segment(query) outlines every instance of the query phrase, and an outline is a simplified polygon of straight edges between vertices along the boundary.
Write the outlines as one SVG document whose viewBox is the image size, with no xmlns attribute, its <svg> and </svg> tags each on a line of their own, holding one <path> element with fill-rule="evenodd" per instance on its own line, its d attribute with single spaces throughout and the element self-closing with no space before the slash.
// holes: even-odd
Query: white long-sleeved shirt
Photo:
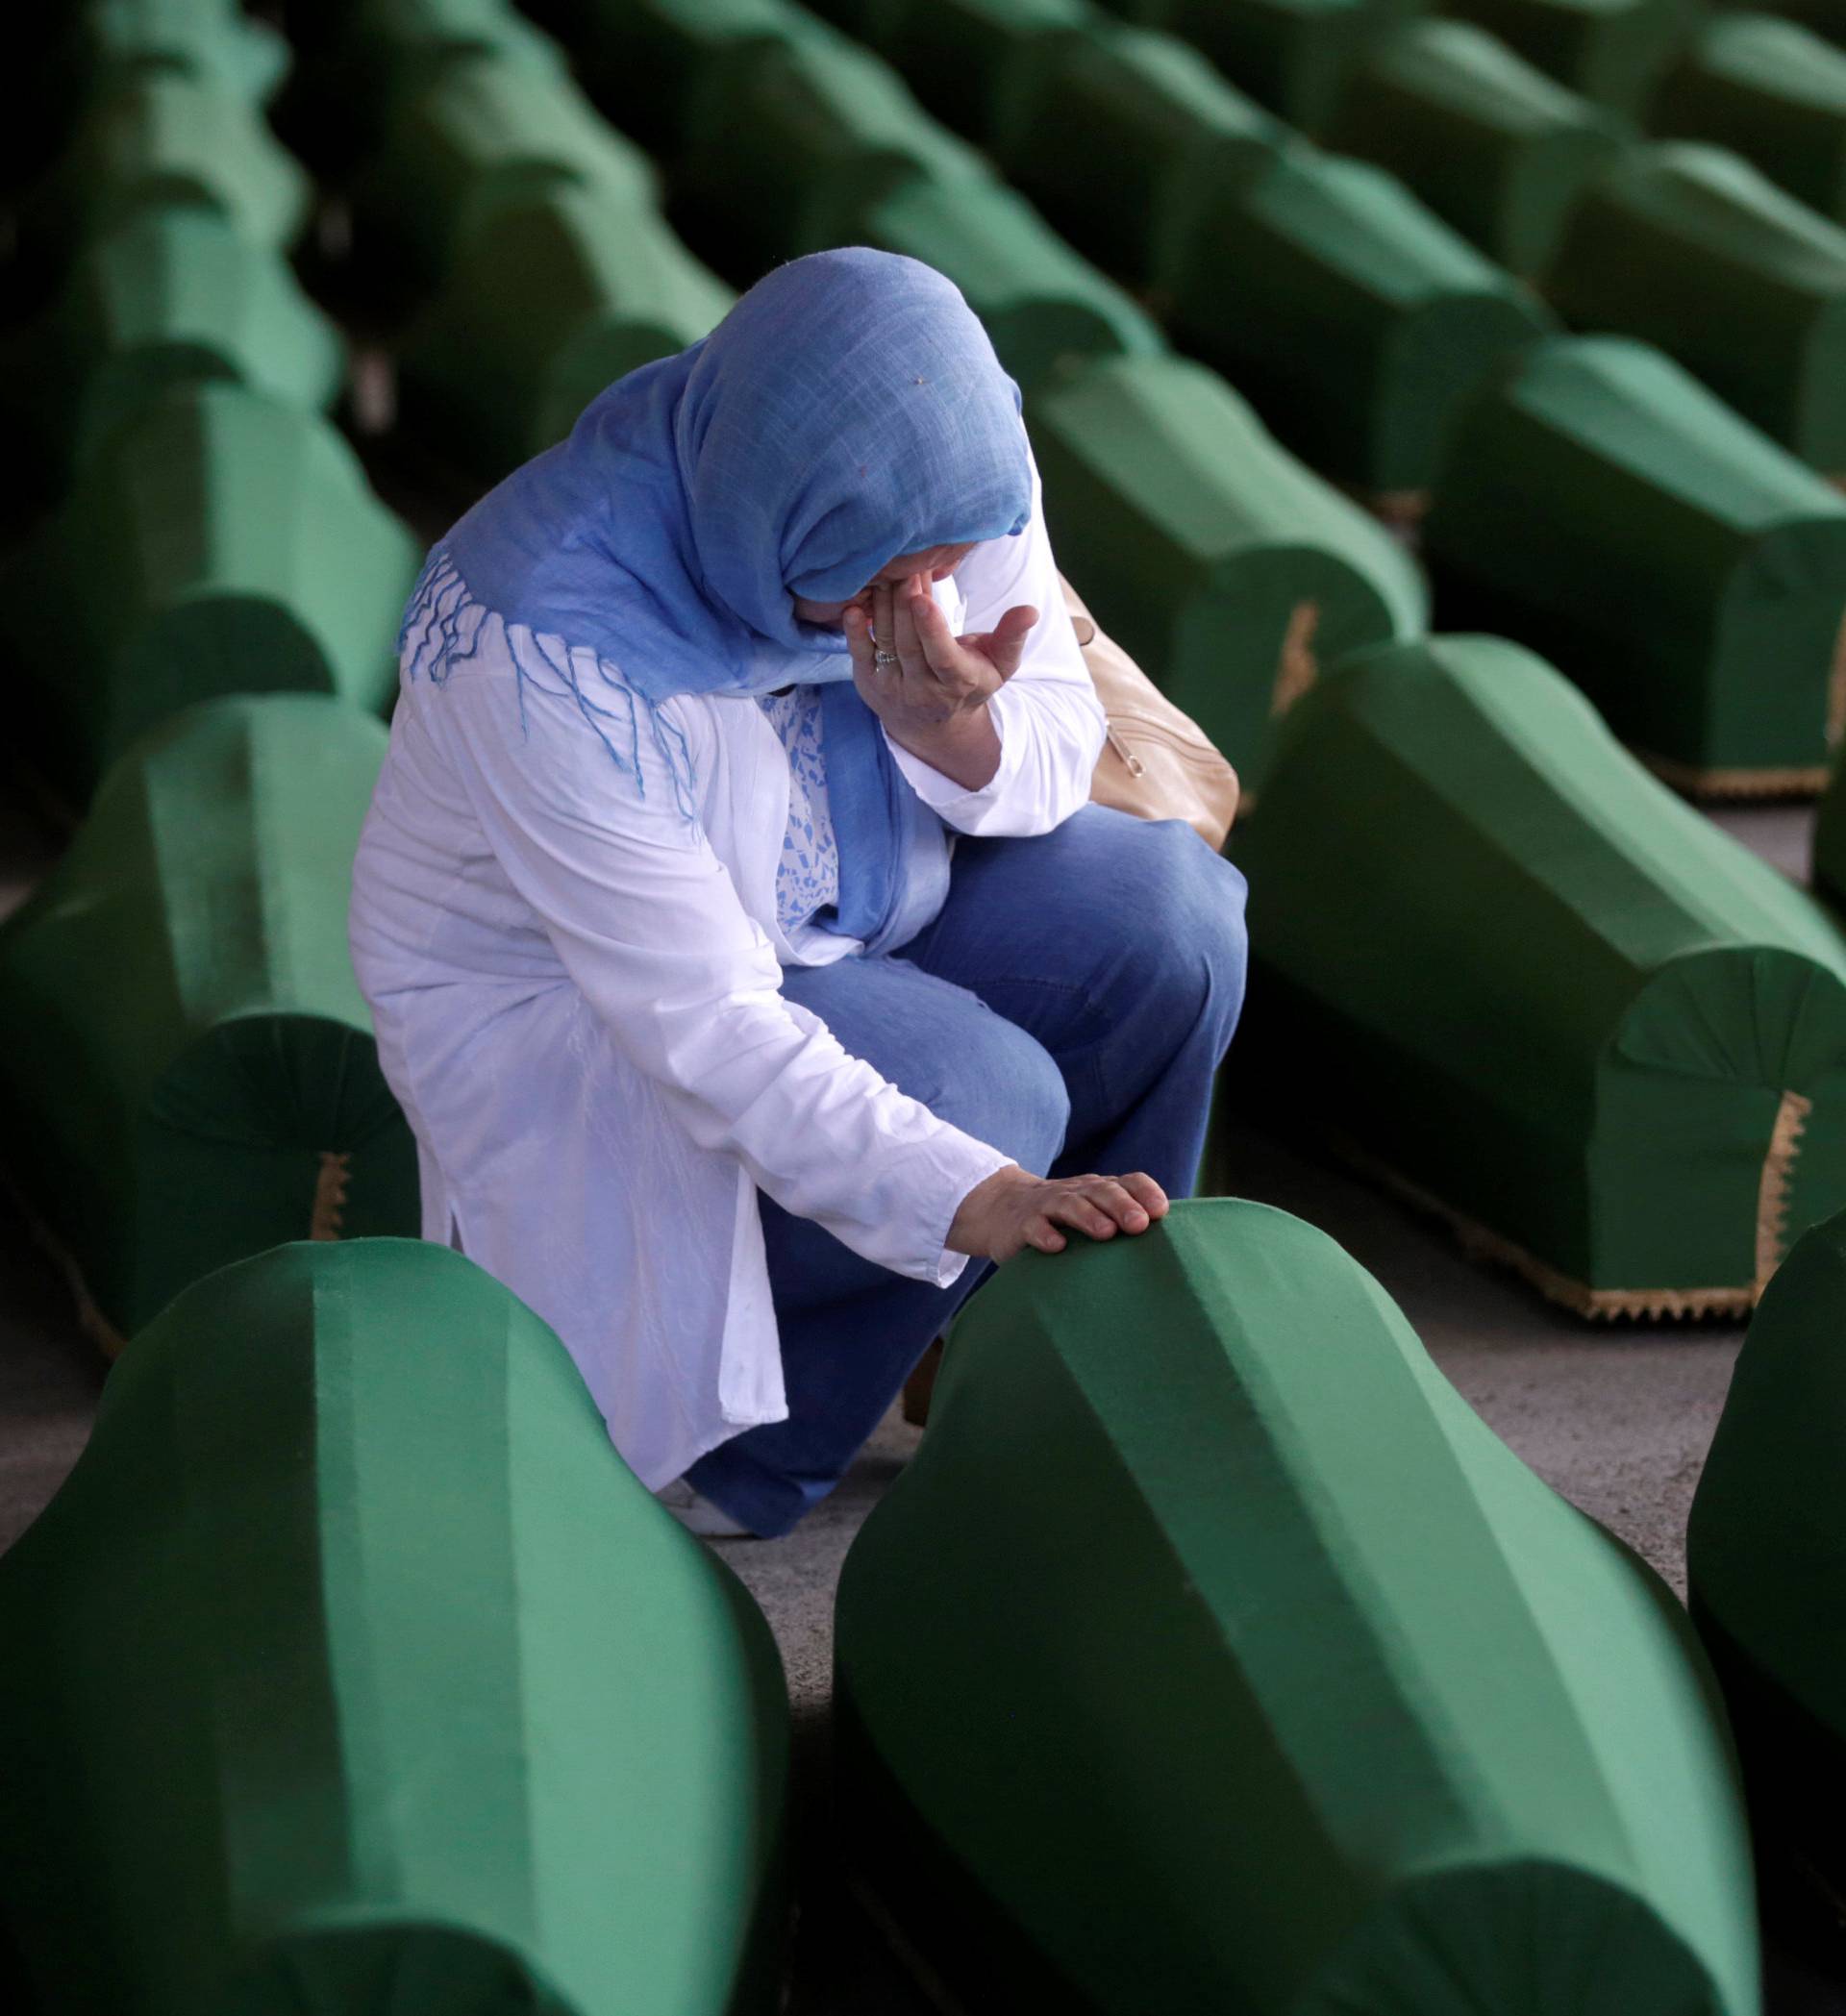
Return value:
<svg viewBox="0 0 1846 2016">
<path fill-rule="evenodd" d="M 758 1207 L 759 1189 L 895 1273 L 947 1285 L 966 1262 L 943 1243 L 961 1198 L 1008 1159 L 905 1096 L 780 990 L 781 968 L 853 956 L 857 943 L 809 923 L 786 934 L 776 919 L 776 878 L 788 811 L 788 758 L 756 699 L 679 695 L 658 710 L 690 754 L 698 817 L 688 823 L 645 733 L 639 784 L 619 772 L 557 677 L 563 643 L 470 610 L 471 642 L 440 685 L 407 677 L 355 870 L 351 936 L 357 973 L 373 1008 L 383 1067 L 419 1140 L 425 1237 L 456 1242 L 557 1329 L 586 1380 L 621 1454 L 653 1489 L 743 1428 L 786 1416 Z M 1104 724 L 1060 590 L 1034 477 L 1034 522 L 1022 535 L 979 547 L 935 592 L 957 631 L 985 631 L 1019 602 L 1040 610 L 1018 671 L 990 703 L 1003 753 L 990 784 L 969 792 L 893 743 L 898 768 L 941 823 L 921 823 L 945 849 L 953 833 L 1016 836 L 1050 831 L 1086 801 Z"/>
</svg>

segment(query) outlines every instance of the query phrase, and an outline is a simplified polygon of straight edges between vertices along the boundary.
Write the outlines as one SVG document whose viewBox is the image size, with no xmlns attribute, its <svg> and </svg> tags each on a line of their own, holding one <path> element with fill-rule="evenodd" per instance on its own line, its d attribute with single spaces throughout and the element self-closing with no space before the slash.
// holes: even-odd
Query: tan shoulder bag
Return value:
<svg viewBox="0 0 1846 2016">
<path fill-rule="evenodd" d="M 1060 577 L 1079 643 L 1108 719 L 1107 740 L 1094 772 L 1091 801 L 1150 820 L 1184 820 L 1215 851 L 1222 849 L 1235 815 L 1240 788 L 1235 771 L 1192 719 L 1164 698 L 1122 648 L 1100 630 L 1075 590 Z"/>
</svg>

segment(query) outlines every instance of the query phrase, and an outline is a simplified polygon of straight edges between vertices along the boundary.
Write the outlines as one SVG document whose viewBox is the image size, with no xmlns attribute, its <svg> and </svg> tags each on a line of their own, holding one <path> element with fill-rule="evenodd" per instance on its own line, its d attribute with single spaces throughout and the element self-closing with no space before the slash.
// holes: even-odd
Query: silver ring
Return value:
<svg viewBox="0 0 1846 2016">
<path fill-rule="evenodd" d="M 874 653 L 874 663 L 878 665 L 892 665 L 901 663 L 901 659 L 898 654 L 883 650 L 879 650 Z"/>
</svg>

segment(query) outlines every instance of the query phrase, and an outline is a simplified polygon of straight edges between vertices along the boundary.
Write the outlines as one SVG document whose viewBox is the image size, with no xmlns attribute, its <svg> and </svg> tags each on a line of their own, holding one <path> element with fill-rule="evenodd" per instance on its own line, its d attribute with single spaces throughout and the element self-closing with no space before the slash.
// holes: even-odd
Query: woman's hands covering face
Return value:
<svg viewBox="0 0 1846 2016">
<path fill-rule="evenodd" d="M 934 598 L 929 576 L 918 573 L 898 584 L 874 585 L 869 610 L 850 606 L 842 615 L 858 691 L 898 739 L 942 728 L 959 717 L 984 707 L 1016 670 L 1039 612 L 1024 604 L 1009 610 L 993 631 L 956 635 Z M 894 652 L 896 663 L 877 663 L 876 653 Z"/>
</svg>

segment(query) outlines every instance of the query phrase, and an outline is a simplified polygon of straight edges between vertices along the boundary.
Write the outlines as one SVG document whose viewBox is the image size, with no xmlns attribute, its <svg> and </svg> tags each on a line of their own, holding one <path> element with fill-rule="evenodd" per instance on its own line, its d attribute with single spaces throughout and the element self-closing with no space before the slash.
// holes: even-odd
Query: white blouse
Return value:
<svg viewBox="0 0 1846 2016">
<path fill-rule="evenodd" d="M 406 677 L 356 864 L 350 935 L 358 976 L 374 1010 L 381 1062 L 420 1143 L 424 1237 L 458 1244 L 554 1327 L 575 1358 L 623 1456 L 653 1489 L 736 1432 L 786 1415 L 758 1204 L 759 1189 L 894 1273 L 947 1285 L 966 1262 L 943 1243 L 961 1198 L 1009 1159 L 901 1093 L 779 990 L 783 965 L 824 963 L 861 950 L 856 941 L 778 912 L 777 882 L 787 834 L 792 774 L 786 746 L 757 698 L 677 696 L 660 709 L 692 755 L 699 822 L 686 823 L 644 734 L 640 792 L 557 688 L 562 643 L 474 610 L 464 654 L 440 686 Z M 969 792 L 892 744 L 899 769 L 938 820 L 926 829 L 947 850 L 954 833 L 1010 835 L 1048 832 L 1086 802 L 1104 720 L 1060 592 L 1035 475 L 1034 523 L 1023 535 L 979 547 L 935 593 L 958 631 L 985 630 L 1021 601 L 1041 610 L 1019 669 L 990 704 L 1003 753 L 993 781 Z"/>
</svg>

